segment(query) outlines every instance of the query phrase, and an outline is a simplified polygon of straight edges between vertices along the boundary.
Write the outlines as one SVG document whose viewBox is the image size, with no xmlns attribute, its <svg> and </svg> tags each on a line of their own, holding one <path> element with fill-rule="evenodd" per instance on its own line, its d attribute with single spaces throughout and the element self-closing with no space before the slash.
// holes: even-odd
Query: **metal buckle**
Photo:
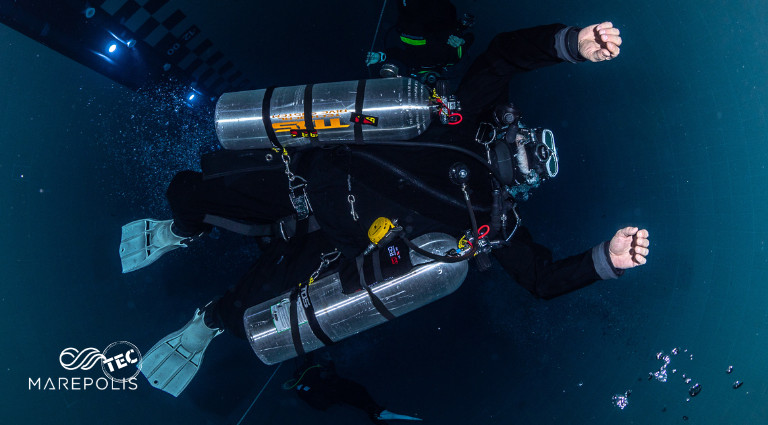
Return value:
<svg viewBox="0 0 768 425">
<path fill-rule="evenodd" d="M 496 130 L 494 126 L 490 124 L 485 122 L 481 122 L 477 130 L 475 137 L 475 142 L 487 146 L 496 139 L 497 134 Z"/>
<path fill-rule="evenodd" d="M 297 219 L 301 220 L 305 219 L 313 212 L 305 189 L 307 184 L 302 183 L 295 186 L 289 186 L 290 191 L 289 198 L 293 207 L 297 214 Z M 300 189 L 301 192 L 298 196 L 295 192 Z"/>
</svg>

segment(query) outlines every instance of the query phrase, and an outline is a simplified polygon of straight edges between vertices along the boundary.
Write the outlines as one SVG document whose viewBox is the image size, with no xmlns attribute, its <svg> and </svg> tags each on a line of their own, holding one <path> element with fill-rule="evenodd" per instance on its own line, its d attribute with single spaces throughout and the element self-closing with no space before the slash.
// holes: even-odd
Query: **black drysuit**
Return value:
<svg viewBox="0 0 768 425">
<path fill-rule="evenodd" d="M 398 2 L 398 16 L 397 29 L 405 39 L 417 39 L 420 44 L 409 44 L 403 41 L 396 47 L 385 48 L 388 60 L 394 60 L 401 65 L 406 65 L 411 71 L 416 71 L 420 68 L 430 68 L 438 66 L 447 66 L 457 63 L 474 38 L 472 34 L 460 34 L 455 5 L 446 0 L 414 0 L 405 2 Z M 465 39 L 466 44 L 460 49 L 448 45 L 447 41 L 451 35 L 460 36 Z"/>
<path fill-rule="evenodd" d="M 417 147 L 409 148 L 344 146 L 338 148 L 308 150 L 294 157 L 291 168 L 309 182 L 308 193 L 320 230 L 309 233 L 300 232 L 288 241 L 274 240 L 239 283 L 209 307 L 208 324 L 225 328 L 244 337 L 242 319 L 245 309 L 266 299 L 264 288 L 273 296 L 307 279 L 320 263 L 320 254 L 338 248 L 342 253 L 341 267 L 355 259 L 368 245 L 366 231 L 375 218 L 382 216 L 397 218 L 411 238 L 430 232 L 437 231 L 459 236 L 470 227 L 467 210 L 423 191 L 425 185 L 462 203 L 461 191 L 447 179 L 448 168 L 457 161 L 466 162 L 473 176 L 470 181 L 473 201 L 479 205 L 490 205 L 490 185 L 487 170 L 456 152 Z M 418 140 L 454 144 L 482 154 L 481 147 L 473 141 L 478 123 L 486 119 L 496 104 L 507 102 L 509 81 L 515 74 L 567 61 L 578 62 L 585 60 L 577 53 L 577 28 L 554 24 L 498 34 L 487 50 L 474 61 L 459 87 L 456 95 L 462 103 L 463 122 L 456 126 L 432 125 Z M 294 213 L 288 198 L 286 177 L 281 165 L 272 169 L 204 180 L 202 174 L 187 171 L 178 174 L 169 187 L 167 195 L 173 211 L 176 229 L 191 235 L 209 229 L 206 216 L 217 216 L 246 223 L 268 224 Z M 538 297 L 551 298 L 586 286 L 600 279 L 616 278 L 622 272 L 613 267 L 609 259 L 607 242 L 572 257 L 555 261 L 547 248 L 534 242 L 528 230 L 521 226 L 510 245 L 493 253 L 507 272 L 521 285 Z M 417 184 L 389 171 L 387 164 L 420 179 Z M 348 195 L 354 195 L 357 222 L 352 217 Z M 488 222 L 487 214 L 478 213 L 478 223 Z"/>
</svg>

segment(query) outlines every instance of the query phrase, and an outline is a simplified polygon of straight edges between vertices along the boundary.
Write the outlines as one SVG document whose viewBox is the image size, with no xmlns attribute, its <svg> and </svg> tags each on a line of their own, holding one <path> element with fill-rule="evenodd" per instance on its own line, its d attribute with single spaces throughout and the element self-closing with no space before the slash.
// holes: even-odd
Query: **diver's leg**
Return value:
<svg viewBox="0 0 768 425">
<path fill-rule="evenodd" d="M 235 176 L 210 179 L 204 179 L 202 173 L 191 171 L 183 171 L 176 174 L 169 185 L 166 195 L 173 213 L 174 223 L 174 230 L 183 235 L 193 235 L 210 230 L 211 225 L 206 222 L 206 216 L 214 216 L 247 223 L 262 224 L 271 224 L 294 213 L 288 195 L 286 178 L 283 171 L 266 170 L 250 173 L 245 173 Z"/>
<path fill-rule="evenodd" d="M 354 381 L 341 377 L 337 377 L 333 383 L 333 392 L 337 398 L 337 402 L 346 404 L 365 411 L 375 424 L 378 420 L 378 416 L 385 408 L 377 404 L 364 386 Z"/>
<path fill-rule="evenodd" d="M 263 235 L 265 230 L 271 233 L 271 224 L 292 215 L 294 211 L 288 197 L 286 178 L 282 171 L 263 170 L 256 172 L 239 174 L 235 176 L 210 179 L 204 179 L 202 173 L 191 171 L 183 171 L 176 174 L 169 186 L 166 194 L 173 212 L 173 220 L 160 221 L 152 219 L 137 220 L 123 226 L 120 250 L 123 272 L 127 273 L 150 265 L 164 254 L 181 246 L 186 246 L 196 238 L 209 231 L 215 225 L 248 235 Z"/>
<path fill-rule="evenodd" d="M 320 254 L 330 252 L 334 249 L 321 229 L 311 233 L 292 237 L 288 243 L 278 238 L 265 248 L 257 260 L 235 286 L 229 289 L 226 294 L 206 306 L 206 317 L 210 326 L 226 329 L 236 336 L 245 339 L 245 332 L 243 324 L 243 315 L 248 308 L 270 298 L 287 291 L 300 282 L 305 282 L 321 263 Z"/>
</svg>

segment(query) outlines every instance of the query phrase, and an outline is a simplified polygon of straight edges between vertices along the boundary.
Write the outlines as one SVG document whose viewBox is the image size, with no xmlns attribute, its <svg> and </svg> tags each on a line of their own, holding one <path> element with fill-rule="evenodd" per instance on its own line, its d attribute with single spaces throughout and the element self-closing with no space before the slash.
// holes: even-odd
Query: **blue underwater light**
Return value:
<svg viewBox="0 0 768 425">
<path fill-rule="evenodd" d="M 200 90 L 195 87 L 197 83 L 192 83 L 191 87 L 189 87 L 188 91 L 184 98 L 185 100 L 185 104 L 190 107 L 197 106 L 200 102 L 204 103 L 206 98 Z"/>
</svg>

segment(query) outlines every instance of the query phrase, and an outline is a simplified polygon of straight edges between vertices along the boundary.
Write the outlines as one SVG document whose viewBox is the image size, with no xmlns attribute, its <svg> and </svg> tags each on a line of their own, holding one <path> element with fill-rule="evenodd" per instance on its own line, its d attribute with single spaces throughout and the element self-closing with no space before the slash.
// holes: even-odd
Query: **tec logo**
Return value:
<svg viewBox="0 0 768 425">
<path fill-rule="evenodd" d="M 63 368 L 67 370 L 88 370 L 99 364 L 106 377 L 115 382 L 125 382 L 136 377 L 140 370 L 134 366 L 141 362 L 141 353 L 135 345 L 126 341 L 119 341 L 111 344 L 101 352 L 95 348 L 87 348 L 80 351 L 72 347 L 64 349 L 59 356 L 60 363 Z M 135 367 L 125 371 L 125 369 L 132 365 Z"/>
<path fill-rule="evenodd" d="M 393 265 L 398 264 L 401 258 L 400 256 L 400 252 L 397 246 L 394 245 L 387 247 L 387 251 L 390 257 L 390 260 Z"/>
<path fill-rule="evenodd" d="M 140 355 L 137 348 L 133 347 L 133 348 L 126 347 L 126 351 L 121 350 L 122 347 L 115 347 L 111 353 L 111 357 L 105 357 L 102 363 L 102 369 L 109 369 L 109 372 L 113 372 L 138 363 L 140 359 Z M 104 352 L 104 354 L 108 352 L 119 343 L 112 343 Z M 123 341 L 122 343 L 132 345 L 132 344 Z M 107 370 L 104 370 L 105 374 L 108 374 Z"/>
</svg>

